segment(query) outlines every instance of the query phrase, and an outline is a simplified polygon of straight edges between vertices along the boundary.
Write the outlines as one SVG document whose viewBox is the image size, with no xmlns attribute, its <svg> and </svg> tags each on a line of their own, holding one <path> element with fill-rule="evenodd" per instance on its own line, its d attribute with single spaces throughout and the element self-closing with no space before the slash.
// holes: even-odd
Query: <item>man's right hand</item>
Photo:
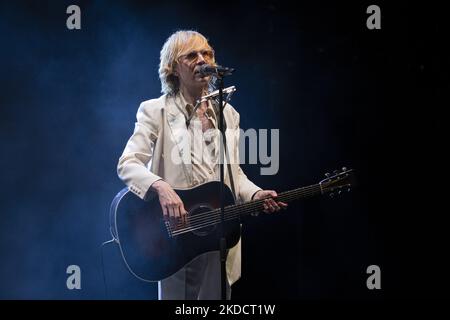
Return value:
<svg viewBox="0 0 450 320">
<path fill-rule="evenodd" d="M 151 185 L 152 189 L 157 192 L 163 213 L 164 219 L 170 220 L 171 224 L 176 224 L 180 222 L 185 222 L 187 212 L 181 199 L 178 195 L 168 183 L 163 180 L 158 180 Z"/>
</svg>

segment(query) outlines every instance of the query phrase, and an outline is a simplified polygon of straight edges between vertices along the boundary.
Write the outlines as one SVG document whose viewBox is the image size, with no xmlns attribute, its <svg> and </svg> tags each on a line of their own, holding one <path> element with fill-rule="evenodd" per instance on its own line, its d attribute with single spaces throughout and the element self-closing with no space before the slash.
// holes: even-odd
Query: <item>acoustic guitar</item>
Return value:
<svg viewBox="0 0 450 320">
<path fill-rule="evenodd" d="M 218 250 L 219 240 L 221 236 L 219 225 L 221 221 L 220 198 L 219 194 L 220 182 L 214 181 L 183 190 L 174 189 L 183 202 L 188 213 L 183 221 L 171 221 L 164 219 L 158 196 L 154 194 L 144 201 L 126 188 L 122 189 L 113 200 L 110 214 L 111 232 L 120 249 L 124 262 L 131 273 L 139 279 L 150 282 L 159 281 L 168 277 L 175 273 L 196 257 L 206 252 Z M 316 184 L 278 193 L 276 200 L 287 203 L 299 199 L 311 197 L 317 195 L 328 194 L 333 197 L 345 191 L 350 191 L 354 184 L 354 171 L 345 167 L 340 171 L 336 171 L 332 174 L 326 174 L 326 178 Z M 245 215 L 254 214 L 263 211 L 263 200 L 256 200 L 245 203 L 237 204 L 231 191 L 228 187 L 224 185 L 224 234 L 226 239 L 227 249 L 237 245 L 240 235 L 240 218 Z"/>
</svg>

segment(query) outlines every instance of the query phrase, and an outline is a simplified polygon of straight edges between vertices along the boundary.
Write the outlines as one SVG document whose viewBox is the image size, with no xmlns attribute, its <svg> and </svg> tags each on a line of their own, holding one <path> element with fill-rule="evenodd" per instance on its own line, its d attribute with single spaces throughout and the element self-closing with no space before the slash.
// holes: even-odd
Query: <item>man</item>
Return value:
<svg viewBox="0 0 450 320">
<path fill-rule="evenodd" d="M 211 101 L 203 102 L 194 110 L 195 103 L 201 96 L 207 93 L 210 77 L 199 73 L 199 68 L 205 64 L 215 65 L 214 51 L 204 36 L 194 31 L 178 31 L 169 37 L 161 50 L 159 72 L 163 95 L 159 98 L 143 102 L 138 109 L 135 130 L 128 142 L 118 164 L 118 176 L 129 186 L 130 190 L 143 199 L 151 192 L 157 192 L 165 219 L 182 219 L 187 212 L 180 198 L 173 188 L 190 188 L 206 182 L 219 179 L 219 167 L 217 159 L 219 145 L 217 132 L 218 118 Z M 211 252 L 198 257 L 172 276 L 159 282 L 159 299 L 221 299 L 219 252 Z M 278 195 L 272 190 L 262 190 L 249 180 L 239 166 L 239 115 L 229 104 L 224 107 L 224 117 L 227 128 L 227 144 L 230 160 L 233 184 L 236 198 L 242 202 L 266 198 L 264 205 L 266 212 L 274 212 L 288 205 L 271 199 Z M 240 259 L 241 241 L 237 245 L 229 250 L 226 263 L 227 277 L 227 297 L 230 298 L 231 291 L 230 287 L 240 276 Z M 230 178 L 225 166 L 225 183 L 230 186 Z"/>
</svg>

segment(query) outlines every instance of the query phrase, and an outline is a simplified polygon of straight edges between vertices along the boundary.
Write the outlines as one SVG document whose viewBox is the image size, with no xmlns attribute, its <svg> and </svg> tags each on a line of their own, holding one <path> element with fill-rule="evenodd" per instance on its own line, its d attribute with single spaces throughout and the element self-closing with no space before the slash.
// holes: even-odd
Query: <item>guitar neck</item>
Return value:
<svg viewBox="0 0 450 320">
<path fill-rule="evenodd" d="M 259 200 L 254 200 L 246 203 L 229 206 L 225 207 L 225 219 L 233 219 L 242 216 L 262 211 L 264 210 L 264 199 Z M 276 200 L 287 203 L 296 200 L 304 198 L 308 198 L 322 193 L 321 188 L 319 184 L 315 184 L 308 186 L 299 188 L 288 191 L 283 192 L 278 194 Z M 220 208 L 218 211 L 220 212 Z"/>
<path fill-rule="evenodd" d="M 343 190 L 349 191 L 354 183 L 353 170 L 348 170 L 344 167 L 340 172 L 335 170 L 333 175 L 327 174 L 325 179 L 316 184 L 287 191 L 278 194 L 275 200 L 287 203 L 298 199 L 307 198 L 321 194 L 330 194 L 330 197 L 333 197 L 336 191 L 339 195 Z M 200 229 L 212 225 L 222 222 L 221 210 L 217 208 L 199 215 L 194 215 L 189 222 L 188 228 L 182 224 L 180 228 L 176 227 L 172 230 L 176 235 Z M 224 209 L 224 220 L 238 219 L 239 217 L 259 212 L 264 210 L 264 205 L 265 199 L 260 199 L 241 204 L 228 205 Z"/>
</svg>

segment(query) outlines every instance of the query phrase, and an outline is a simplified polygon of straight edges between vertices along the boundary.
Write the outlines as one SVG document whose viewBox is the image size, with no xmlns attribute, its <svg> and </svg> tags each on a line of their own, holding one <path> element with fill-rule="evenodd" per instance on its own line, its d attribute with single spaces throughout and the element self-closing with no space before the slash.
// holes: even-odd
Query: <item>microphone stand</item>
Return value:
<svg viewBox="0 0 450 320">
<path fill-rule="evenodd" d="M 218 96 L 219 106 L 219 125 L 218 125 L 221 136 L 219 149 L 220 163 L 219 161 L 220 177 L 220 188 L 219 192 L 220 196 L 220 214 L 221 218 L 220 229 L 220 240 L 219 244 L 220 250 L 221 276 L 221 300 L 227 300 L 226 290 L 227 286 L 226 283 L 227 279 L 226 274 L 226 263 L 227 247 L 225 235 L 224 224 L 225 219 L 224 206 L 224 152 L 226 149 L 226 136 L 224 130 L 224 120 L 223 111 L 224 107 L 223 100 L 223 95 L 224 83 L 223 78 L 226 74 L 217 73 L 217 82 L 219 94 Z"/>
<path fill-rule="evenodd" d="M 227 300 L 226 290 L 227 286 L 226 283 L 227 279 L 226 274 L 226 267 L 227 245 L 225 235 L 225 230 L 224 223 L 225 219 L 224 206 L 225 196 L 224 191 L 224 153 L 226 149 L 226 137 L 224 127 L 224 120 L 223 111 L 224 107 L 223 98 L 223 93 L 232 94 L 235 90 L 234 86 L 224 89 L 224 83 L 223 78 L 228 75 L 231 75 L 234 70 L 233 68 L 220 68 L 216 67 L 214 73 L 217 79 L 216 83 L 218 88 L 219 116 L 218 127 L 221 134 L 219 144 L 219 158 L 220 181 L 219 185 L 220 205 L 220 212 L 221 220 L 219 228 L 220 239 L 219 241 L 221 272 L 221 300 Z M 217 90 L 212 93 L 202 98 L 208 98 L 215 95 Z M 189 123 L 190 119 L 186 122 Z"/>
</svg>

